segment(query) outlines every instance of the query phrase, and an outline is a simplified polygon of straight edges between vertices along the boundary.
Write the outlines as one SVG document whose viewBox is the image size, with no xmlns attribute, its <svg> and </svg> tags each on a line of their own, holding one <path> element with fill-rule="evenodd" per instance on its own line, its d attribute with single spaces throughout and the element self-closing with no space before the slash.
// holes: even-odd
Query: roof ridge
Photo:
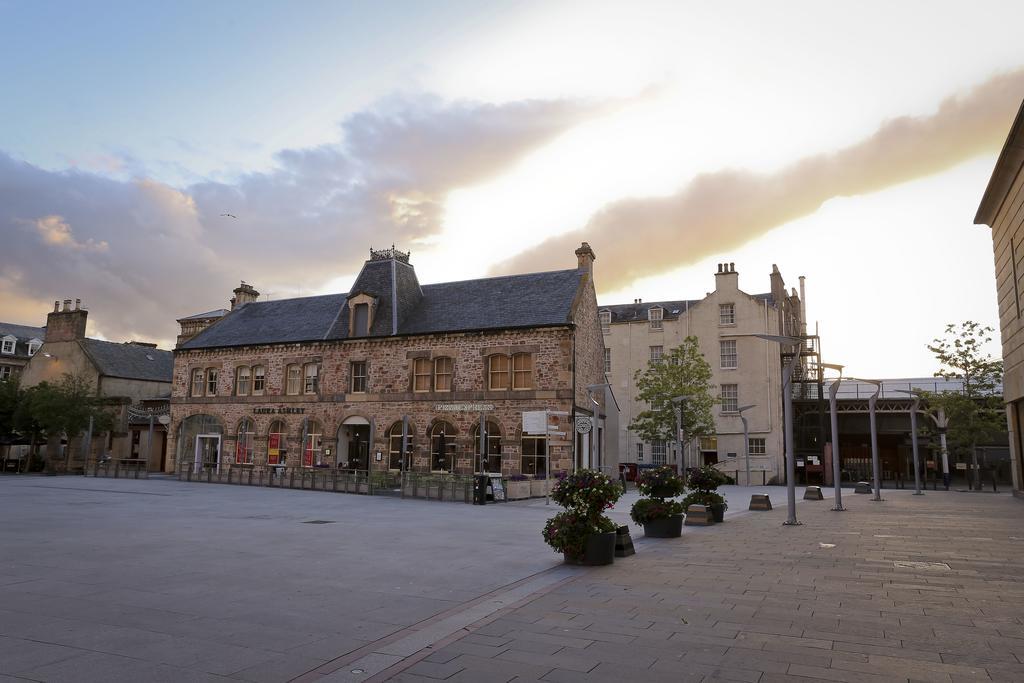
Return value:
<svg viewBox="0 0 1024 683">
<path fill-rule="evenodd" d="M 563 270 L 543 271 L 538 271 L 527 273 L 493 276 L 478 278 L 468 278 L 461 280 L 455 280 L 435 283 L 421 284 L 421 288 L 451 284 L 457 284 L 469 282 L 475 282 L 505 279 L 519 278 L 539 275 L 569 273 L 580 273 L 579 269 L 561 269 Z"/>
</svg>

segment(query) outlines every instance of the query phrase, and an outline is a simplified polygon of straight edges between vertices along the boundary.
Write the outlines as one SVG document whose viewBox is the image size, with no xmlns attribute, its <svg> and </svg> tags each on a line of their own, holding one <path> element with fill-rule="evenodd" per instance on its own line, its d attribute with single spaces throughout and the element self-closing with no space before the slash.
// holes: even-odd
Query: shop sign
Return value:
<svg viewBox="0 0 1024 683">
<path fill-rule="evenodd" d="M 434 406 L 434 412 L 486 412 L 494 410 L 494 404 L 476 403 L 439 403 Z"/>
<path fill-rule="evenodd" d="M 258 407 L 253 409 L 253 414 L 303 414 L 306 409 L 299 407 Z"/>
</svg>

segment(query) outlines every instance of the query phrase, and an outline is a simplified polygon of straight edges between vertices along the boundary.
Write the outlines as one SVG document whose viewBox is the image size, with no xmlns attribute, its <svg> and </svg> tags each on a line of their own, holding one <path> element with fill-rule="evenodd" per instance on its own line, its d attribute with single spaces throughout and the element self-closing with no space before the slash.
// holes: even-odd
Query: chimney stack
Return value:
<svg viewBox="0 0 1024 683">
<path fill-rule="evenodd" d="M 242 280 L 240 286 L 233 291 L 235 296 L 230 300 L 232 310 L 238 306 L 255 301 L 259 298 L 259 293 L 250 285 Z"/>
<path fill-rule="evenodd" d="M 716 291 L 738 291 L 738 274 L 735 269 L 735 264 L 731 262 L 729 263 L 719 263 L 717 271 L 715 275 L 716 279 Z"/>
<path fill-rule="evenodd" d="M 593 263 L 597 258 L 588 242 L 582 242 L 581 247 L 580 247 L 574 251 L 578 259 L 578 270 L 585 270 L 593 276 Z"/>
<path fill-rule="evenodd" d="M 46 330 L 44 341 L 48 343 L 74 341 L 85 338 L 85 334 L 88 312 L 80 307 L 80 299 L 76 300 L 76 307 L 72 311 L 71 304 L 72 299 L 64 299 L 62 310 L 59 301 L 55 301 L 54 311 L 48 314 Z"/>
</svg>

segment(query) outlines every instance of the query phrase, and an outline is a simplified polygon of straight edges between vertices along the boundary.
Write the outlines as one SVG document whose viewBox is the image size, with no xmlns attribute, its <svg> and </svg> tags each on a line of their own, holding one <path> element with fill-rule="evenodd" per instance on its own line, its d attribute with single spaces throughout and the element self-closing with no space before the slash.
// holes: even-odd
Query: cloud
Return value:
<svg viewBox="0 0 1024 683">
<path fill-rule="evenodd" d="M 812 213 L 831 198 L 869 193 L 919 177 L 938 173 L 979 154 L 999 150 L 1024 92 L 1024 68 L 993 77 L 967 93 L 946 98 L 932 116 L 903 117 L 884 122 L 873 135 L 852 146 L 834 152 L 804 158 L 774 173 L 754 173 L 741 170 L 726 170 L 702 174 L 670 197 L 631 198 L 607 205 L 579 229 L 551 238 L 494 267 L 494 273 L 506 273 L 552 269 L 565 266 L 563 256 L 584 240 L 591 242 L 599 258 L 599 285 L 606 290 L 616 289 L 637 279 L 677 268 L 718 252 L 734 248 L 782 224 Z"/>
<path fill-rule="evenodd" d="M 42 325 L 45 306 L 27 318 L 20 302 L 80 298 L 90 307 L 91 332 L 111 339 L 140 338 L 169 341 L 177 334 L 175 318 L 224 305 L 240 278 L 254 283 L 265 292 L 291 293 L 299 286 L 311 287 L 359 268 L 371 245 L 410 245 L 440 232 L 447 193 L 498 175 L 524 155 L 587 118 L 601 114 L 616 103 L 589 101 L 526 101 L 496 104 L 449 102 L 427 95 L 389 98 L 342 121 L 340 142 L 311 148 L 280 150 L 273 171 L 247 174 L 230 183 L 205 181 L 179 189 L 141 175 L 135 179 L 116 178 L 74 167 L 53 173 L 0 153 L 0 232 L 5 236 L 0 255 L 0 319 Z"/>
</svg>

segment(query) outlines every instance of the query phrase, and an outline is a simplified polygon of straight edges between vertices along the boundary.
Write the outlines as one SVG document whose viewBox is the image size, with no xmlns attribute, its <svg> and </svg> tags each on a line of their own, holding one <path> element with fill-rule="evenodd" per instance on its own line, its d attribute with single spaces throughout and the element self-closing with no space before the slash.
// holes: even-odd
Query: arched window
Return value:
<svg viewBox="0 0 1024 683">
<path fill-rule="evenodd" d="M 308 420 L 305 424 L 305 437 L 303 445 L 303 455 L 302 466 L 307 467 L 320 466 L 324 464 L 323 459 L 322 443 L 323 431 L 321 424 L 315 420 Z"/>
<path fill-rule="evenodd" d="M 484 463 L 486 467 L 486 472 L 497 474 L 501 472 L 501 433 L 499 425 L 492 421 L 486 421 L 484 445 L 486 450 L 484 454 L 485 458 Z M 480 423 L 476 420 L 472 432 L 473 449 L 474 455 L 474 470 L 479 471 L 481 464 L 480 441 Z"/>
<path fill-rule="evenodd" d="M 209 438 L 218 435 L 223 435 L 225 431 L 222 421 L 217 417 L 211 415 L 197 414 L 185 418 L 179 427 L 177 445 L 177 463 L 182 464 L 195 462 L 204 466 L 216 465 L 219 461 L 220 451 L 220 438 Z"/>
<path fill-rule="evenodd" d="M 407 433 L 407 458 L 403 467 L 402 456 L 402 422 L 398 421 L 391 425 L 388 432 L 388 456 L 389 470 L 412 470 L 411 453 L 414 430 L 412 424 L 409 425 Z"/>
<path fill-rule="evenodd" d="M 452 358 L 446 357 L 439 357 L 434 360 L 434 391 L 444 392 L 451 391 L 452 387 L 453 363 Z"/>
<path fill-rule="evenodd" d="M 286 369 L 286 384 L 285 389 L 287 395 L 297 395 L 300 393 L 301 383 L 301 369 L 299 365 L 289 365 Z"/>
<path fill-rule="evenodd" d="M 239 423 L 236 438 L 236 444 L 235 463 L 251 465 L 254 461 L 254 451 L 255 427 L 251 418 L 245 418 Z"/>
<path fill-rule="evenodd" d="M 284 422 L 280 420 L 275 420 L 270 426 L 268 433 L 267 465 L 282 465 L 286 464 L 286 434 L 287 428 Z"/>
<path fill-rule="evenodd" d="M 543 475 L 546 469 L 547 461 L 546 455 L 547 449 L 546 437 L 542 436 L 534 436 L 524 434 L 521 441 L 521 473 L 527 475 Z"/>
<path fill-rule="evenodd" d="M 235 394 L 239 396 L 244 396 L 249 395 L 251 383 L 251 369 L 247 366 L 241 366 L 236 369 Z"/>
<path fill-rule="evenodd" d="M 529 389 L 533 388 L 533 358 L 532 354 L 526 353 L 520 353 L 512 356 L 512 389 Z"/>
<path fill-rule="evenodd" d="M 456 449 L 455 437 L 456 433 L 455 427 L 445 421 L 438 421 L 430 429 L 431 470 L 441 472 L 452 472 L 454 468 Z"/>
<path fill-rule="evenodd" d="M 304 376 L 303 393 L 308 394 L 317 394 L 319 390 L 319 366 L 315 363 L 309 363 L 304 366 Z"/>
<path fill-rule="evenodd" d="M 495 354 L 488 357 L 488 388 L 491 390 L 507 390 L 509 387 L 509 357 L 501 354 Z"/>
<path fill-rule="evenodd" d="M 418 358 L 414 360 L 413 369 L 413 391 L 418 392 L 428 392 L 431 388 L 431 361 L 426 358 Z"/>
</svg>

